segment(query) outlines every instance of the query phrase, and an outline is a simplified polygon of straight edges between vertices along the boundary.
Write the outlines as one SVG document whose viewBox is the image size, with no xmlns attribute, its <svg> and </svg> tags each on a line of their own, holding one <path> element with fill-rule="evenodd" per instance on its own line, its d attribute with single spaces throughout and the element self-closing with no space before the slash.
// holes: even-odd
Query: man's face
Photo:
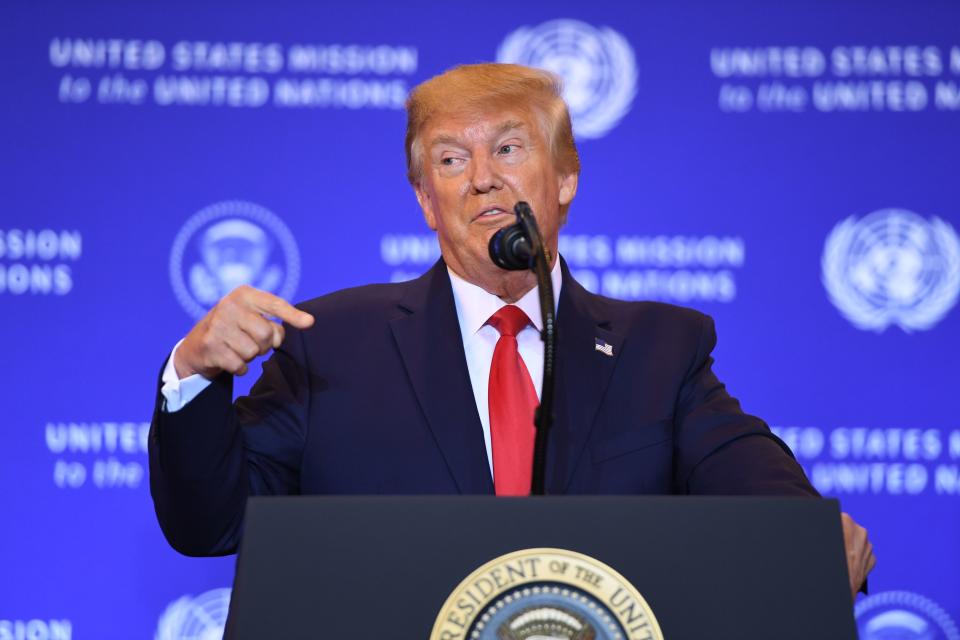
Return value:
<svg viewBox="0 0 960 640">
<path fill-rule="evenodd" d="M 456 274 L 500 296 L 498 282 L 509 278 L 509 273 L 496 267 L 489 258 L 488 242 L 497 230 L 515 222 L 514 205 L 522 199 L 530 204 L 545 242 L 555 257 L 561 220 L 560 207 L 571 202 L 576 190 L 577 178 L 575 174 L 559 175 L 555 168 L 548 141 L 536 118 L 527 110 L 490 111 L 480 116 L 441 116 L 432 118 L 421 133 L 422 159 L 422 177 L 414 187 L 428 225 L 437 232 L 441 251 L 447 264 Z"/>
</svg>

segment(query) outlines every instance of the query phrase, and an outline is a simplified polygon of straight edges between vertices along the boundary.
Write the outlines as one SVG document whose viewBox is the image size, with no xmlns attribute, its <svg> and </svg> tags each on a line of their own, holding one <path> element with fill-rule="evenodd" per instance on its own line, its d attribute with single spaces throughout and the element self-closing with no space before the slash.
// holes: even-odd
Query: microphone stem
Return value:
<svg viewBox="0 0 960 640">
<path fill-rule="evenodd" d="M 544 361 L 540 403 L 535 413 L 534 422 L 536 427 L 531 485 L 531 495 L 545 495 L 545 482 L 548 435 L 553 422 L 554 375 L 556 352 L 556 341 L 555 302 L 548 256 L 533 215 L 527 203 L 518 203 L 515 210 L 533 251 L 532 270 L 536 273 L 542 322 L 541 340 L 544 344 Z"/>
</svg>

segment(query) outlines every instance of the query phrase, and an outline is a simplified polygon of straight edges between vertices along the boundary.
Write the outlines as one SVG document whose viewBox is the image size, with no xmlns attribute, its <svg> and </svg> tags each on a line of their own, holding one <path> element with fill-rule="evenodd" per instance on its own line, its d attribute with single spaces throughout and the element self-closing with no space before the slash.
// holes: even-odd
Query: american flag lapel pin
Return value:
<svg viewBox="0 0 960 640">
<path fill-rule="evenodd" d="M 610 344 L 604 341 L 599 338 L 595 338 L 595 351 L 600 352 L 609 357 L 613 357 L 613 345 Z"/>
</svg>

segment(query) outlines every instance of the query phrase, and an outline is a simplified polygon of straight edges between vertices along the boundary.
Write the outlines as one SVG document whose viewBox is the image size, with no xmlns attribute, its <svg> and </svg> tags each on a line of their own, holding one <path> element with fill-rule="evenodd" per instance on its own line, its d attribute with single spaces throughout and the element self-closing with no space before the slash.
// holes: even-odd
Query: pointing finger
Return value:
<svg viewBox="0 0 960 640">
<path fill-rule="evenodd" d="M 310 328 L 314 321 L 313 316 L 296 308 L 286 301 L 269 293 L 262 291 L 255 291 L 251 301 L 253 305 L 259 312 L 276 317 L 300 329 Z"/>
</svg>

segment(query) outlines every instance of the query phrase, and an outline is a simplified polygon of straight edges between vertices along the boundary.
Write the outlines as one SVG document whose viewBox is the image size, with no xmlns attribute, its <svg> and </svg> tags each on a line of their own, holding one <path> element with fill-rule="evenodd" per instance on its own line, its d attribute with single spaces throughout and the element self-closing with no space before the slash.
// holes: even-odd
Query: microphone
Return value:
<svg viewBox="0 0 960 640">
<path fill-rule="evenodd" d="M 521 211 L 532 216 L 529 205 L 522 201 L 514 205 L 518 220 L 515 224 L 502 228 L 493 235 L 488 246 L 490 256 L 494 264 L 505 270 L 527 270 L 533 268 L 535 256 L 526 233 L 521 217 Z"/>
<path fill-rule="evenodd" d="M 557 333 L 555 317 L 554 296 L 549 264 L 549 249 L 545 246 L 534 216 L 528 202 L 520 201 L 513 207 L 518 222 L 495 232 L 488 245 L 489 254 L 494 264 L 505 270 L 532 270 L 536 275 L 538 286 L 538 295 L 543 327 L 540 337 L 544 344 L 544 363 L 540 402 L 533 419 L 536 429 L 532 474 L 531 495 L 545 495 L 545 478 L 548 436 L 553 420 L 553 404 Z"/>
</svg>

